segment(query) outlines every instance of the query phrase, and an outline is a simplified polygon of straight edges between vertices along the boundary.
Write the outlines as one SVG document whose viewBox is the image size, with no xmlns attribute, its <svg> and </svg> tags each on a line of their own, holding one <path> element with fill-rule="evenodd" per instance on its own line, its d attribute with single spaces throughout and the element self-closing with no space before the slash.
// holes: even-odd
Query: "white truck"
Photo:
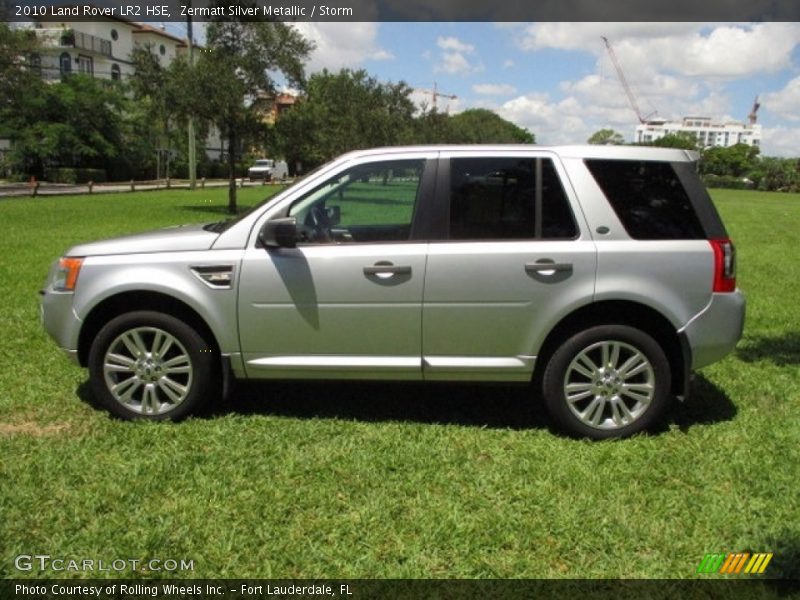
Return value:
<svg viewBox="0 0 800 600">
<path fill-rule="evenodd" d="M 267 180 L 265 181 L 282 180 L 288 178 L 288 167 L 286 161 L 278 161 L 271 159 L 258 159 L 248 170 L 248 176 L 250 181 Z"/>
</svg>

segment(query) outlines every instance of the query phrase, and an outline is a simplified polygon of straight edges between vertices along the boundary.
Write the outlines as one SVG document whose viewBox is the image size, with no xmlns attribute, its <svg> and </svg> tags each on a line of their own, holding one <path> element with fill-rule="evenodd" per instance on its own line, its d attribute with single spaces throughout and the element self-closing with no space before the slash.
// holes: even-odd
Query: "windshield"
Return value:
<svg viewBox="0 0 800 600">
<path fill-rule="evenodd" d="M 256 160 L 255 162 L 255 166 L 271 166 L 272 161 L 270 160 Z"/>
<path fill-rule="evenodd" d="M 225 220 L 205 225 L 202 229 L 218 233 L 222 233 L 246 217 L 275 199 L 275 194 L 264 199 L 235 217 Z M 296 186 L 330 165 L 334 161 L 330 161 L 319 166 L 300 177 L 295 179 L 293 183 L 280 193 L 282 193 Z"/>
</svg>

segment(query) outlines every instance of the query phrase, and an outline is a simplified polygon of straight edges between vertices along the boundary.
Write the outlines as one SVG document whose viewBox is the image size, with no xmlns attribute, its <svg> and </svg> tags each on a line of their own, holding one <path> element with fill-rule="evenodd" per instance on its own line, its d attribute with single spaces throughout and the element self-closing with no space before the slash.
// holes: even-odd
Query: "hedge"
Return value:
<svg viewBox="0 0 800 600">
<path fill-rule="evenodd" d="M 86 183 L 90 181 L 97 183 L 106 181 L 106 172 L 104 169 L 82 168 L 52 168 L 44 170 L 44 180 L 54 183 L 65 183 L 69 184 Z"/>
</svg>

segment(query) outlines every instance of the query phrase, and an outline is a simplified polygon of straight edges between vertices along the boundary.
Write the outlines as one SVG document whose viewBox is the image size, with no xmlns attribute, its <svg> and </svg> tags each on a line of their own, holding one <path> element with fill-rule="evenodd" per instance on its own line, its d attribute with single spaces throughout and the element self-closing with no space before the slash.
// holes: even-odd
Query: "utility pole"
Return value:
<svg viewBox="0 0 800 600">
<path fill-rule="evenodd" d="M 196 186 L 196 159 L 195 136 L 193 115 L 189 114 L 187 126 L 188 134 L 188 168 L 190 181 L 189 186 L 192 191 Z M 187 13 L 188 56 L 189 55 L 190 74 L 193 76 L 194 61 L 193 59 L 194 53 L 192 17 Z M 188 7 L 191 8 L 191 0 L 187 0 Z"/>
</svg>

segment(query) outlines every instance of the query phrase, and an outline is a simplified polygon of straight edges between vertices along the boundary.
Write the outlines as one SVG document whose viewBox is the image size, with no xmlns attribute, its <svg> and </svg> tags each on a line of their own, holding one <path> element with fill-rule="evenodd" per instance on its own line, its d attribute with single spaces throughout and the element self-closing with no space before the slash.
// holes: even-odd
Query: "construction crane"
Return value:
<svg viewBox="0 0 800 600">
<path fill-rule="evenodd" d="M 756 96 L 750 113 L 748 115 L 748 120 L 750 125 L 755 125 L 757 122 L 757 112 L 760 107 L 760 104 L 758 100 L 758 96 Z"/>
<path fill-rule="evenodd" d="M 601 36 L 609 54 L 618 76 L 626 94 L 630 104 L 636 115 L 640 123 L 644 124 L 653 116 L 657 113 L 655 111 L 647 116 L 643 116 L 625 76 L 621 66 L 613 49 L 609 41 L 605 36 Z"/>
<path fill-rule="evenodd" d="M 433 90 L 414 88 L 418 91 L 422 93 L 429 94 L 432 96 L 432 107 L 435 112 L 437 108 L 437 99 L 441 97 L 454 100 L 457 99 L 457 95 L 452 95 L 439 92 L 437 87 L 437 83 L 435 81 L 433 85 Z M 448 109 L 449 111 L 449 104 Z"/>
</svg>

